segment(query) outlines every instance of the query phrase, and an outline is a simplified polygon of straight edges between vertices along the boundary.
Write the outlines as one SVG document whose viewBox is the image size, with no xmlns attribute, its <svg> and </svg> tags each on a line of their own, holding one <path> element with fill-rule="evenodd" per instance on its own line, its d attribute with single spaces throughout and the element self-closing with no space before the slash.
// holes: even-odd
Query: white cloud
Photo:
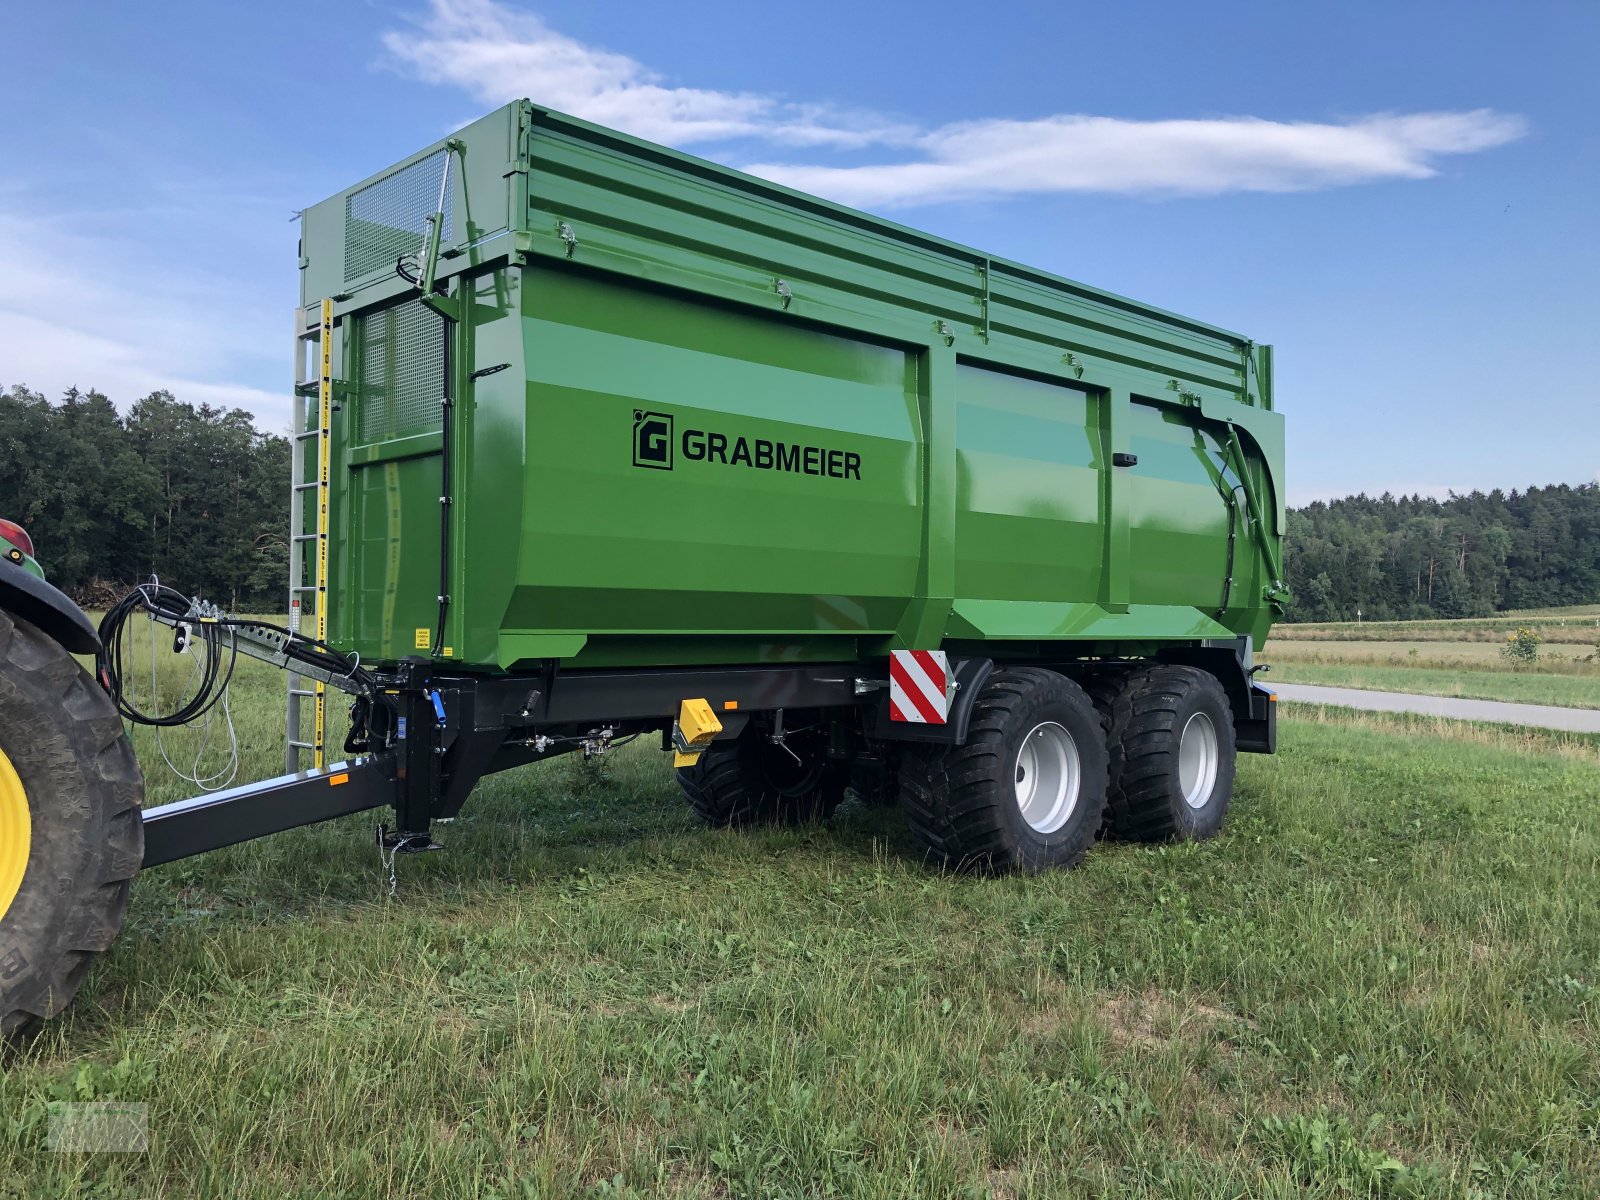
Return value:
<svg viewBox="0 0 1600 1200">
<path fill-rule="evenodd" d="M 54 399 L 71 387 L 100 390 L 122 408 L 155 390 L 168 389 L 181 401 L 244 408 L 254 414 L 261 429 L 280 430 L 289 424 L 288 384 L 282 394 L 254 386 L 241 377 L 277 349 L 288 373 L 290 320 L 287 311 L 274 313 L 258 299 L 246 279 L 217 280 L 190 269 L 175 275 L 154 248 L 91 230 L 96 226 L 20 216 L 0 208 L 0 259 L 5 262 L 7 286 L 0 294 L 0 387 L 21 383 Z"/>
<path fill-rule="evenodd" d="M 819 104 L 799 104 L 768 95 L 672 86 L 634 58 L 586 45 L 550 29 L 541 18 L 493 0 L 431 0 L 430 12 L 410 30 L 383 35 L 392 63 L 424 81 L 455 86 L 489 105 L 528 95 L 541 104 L 657 141 L 680 146 L 751 138 L 793 147 L 890 150 L 896 160 L 845 166 L 778 160 L 756 162 L 743 169 L 776 181 L 855 205 L 882 207 L 1030 193 L 1082 192 L 1203 195 L 1242 191 L 1285 192 L 1435 175 L 1437 158 L 1491 148 L 1523 136 L 1523 119 L 1489 110 L 1368 115 L 1341 122 L 1285 122 L 1245 116 L 1165 120 L 1139 120 L 1064 113 L 1030 120 L 984 119 L 925 128 Z"/>
<path fill-rule="evenodd" d="M 952 125 L 931 131 L 917 141 L 925 156 L 916 161 L 847 167 L 758 162 L 746 170 L 788 185 L 858 205 L 890 205 L 1026 193 L 1079 192 L 1198 194 L 1302 191 L 1388 179 L 1420 179 L 1436 174 L 1435 157 L 1490 148 L 1522 135 L 1521 119 L 1484 110 L 1466 112 L 1368 116 L 1345 124 L 1270 121 L 1251 117 L 1186 120 L 1142 121 L 1064 114 L 1031 121 L 986 120 Z"/>
<path fill-rule="evenodd" d="M 382 42 L 395 63 L 426 82 L 455 85 L 485 104 L 497 105 L 532 94 L 542 104 L 649 139 L 678 145 L 752 137 L 793 144 L 850 147 L 909 140 L 916 129 L 858 114 L 839 113 L 825 106 L 787 103 L 761 94 L 668 86 L 660 75 L 628 56 L 590 47 L 550 29 L 539 17 L 489 0 L 432 0 L 431 13 L 411 30 L 384 33 Z"/>
</svg>

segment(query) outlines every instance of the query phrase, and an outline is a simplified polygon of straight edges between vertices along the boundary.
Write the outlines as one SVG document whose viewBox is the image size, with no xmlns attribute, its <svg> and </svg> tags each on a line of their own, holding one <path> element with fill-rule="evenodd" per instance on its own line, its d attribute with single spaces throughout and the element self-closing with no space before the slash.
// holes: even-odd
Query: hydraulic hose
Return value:
<svg viewBox="0 0 1600 1200">
<path fill-rule="evenodd" d="M 170 728 L 200 720 L 220 700 L 231 682 L 238 656 L 238 646 L 231 634 L 234 629 L 246 628 L 270 631 L 284 638 L 282 653 L 288 659 L 373 686 L 372 676 L 358 662 L 324 643 L 265 620 L 219 615 L 199 615 L 190 600 L 181 593 L 154 580 L 131 591 L 108 610 L 99 626 L 101 647 L 96 660 L 97 676 L 123 718 L 137 724 Z M 169 713 L 144 712 L 126 697 L 125 632 L 129 618 L 142 611 L 170 625 L 188 625 L 190 638 L 198 640 L 202 648 L 194 694 Z"/>
</svg>

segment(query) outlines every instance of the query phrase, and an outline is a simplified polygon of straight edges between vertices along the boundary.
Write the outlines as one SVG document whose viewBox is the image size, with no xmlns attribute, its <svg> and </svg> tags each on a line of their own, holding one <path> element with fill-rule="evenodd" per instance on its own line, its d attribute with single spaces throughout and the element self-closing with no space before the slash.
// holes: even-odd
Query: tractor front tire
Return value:
<svg viewBox="0 0 1600 1200">
<path fill-rule="evenodd" d="M 75 995 L 95 955 L 107 949 L 120 931 L 128 905 L 130 884 L 143 861 L 142 775 L 111 700 L 88 673 L 55 641 L 22 619 L 0 612 L 0 1040 L 11 1040 L 40 1019 L 57 1015 Z"/>
</svg>

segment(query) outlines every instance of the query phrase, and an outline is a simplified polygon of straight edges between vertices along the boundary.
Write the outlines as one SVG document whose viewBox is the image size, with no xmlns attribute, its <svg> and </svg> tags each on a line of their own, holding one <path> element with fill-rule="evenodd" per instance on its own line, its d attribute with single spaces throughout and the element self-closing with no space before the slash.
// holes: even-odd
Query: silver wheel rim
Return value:
<svg viewBox="0 0 1600 1200">
<path fill-rule="evenodd" d="M 1215 788 L 1220 757 L 1216 729 L 1210 717 L 1202 712 L 1196 712 L 1188 719 L 1181 734 L 1179 748 L 1179 781 L 1185 803 L 1191 808 L 1199 809 L 1208 802 Z"/>
<path fill-rule="evenodd" d="M 1064 826 L 1075 810 L 1081 788 L 1082 773 L 1078 751 L 1071 735 L 1057 722 L 1043 722 L 1033 728 L 1022 741 L 1013 771 L 1015 795 L 1023 818 L 1032 829 L 1043 834 L 1053 833 Z"/>
</svg>

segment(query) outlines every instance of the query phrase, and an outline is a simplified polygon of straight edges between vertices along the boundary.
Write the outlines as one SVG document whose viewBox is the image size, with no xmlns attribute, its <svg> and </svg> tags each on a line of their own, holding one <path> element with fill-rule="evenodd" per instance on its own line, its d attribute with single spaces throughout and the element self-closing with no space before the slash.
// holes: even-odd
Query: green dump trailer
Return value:
<svg viewBox="0 0 1600 1200">
<path fill-rule="evenodd" d="M 0 834 L 0 1017 L 10 1030 L 67 1002 L 89 957 L 115 935 L 136 869 L 364 808 L 393 808 L 378 837 L 394 853 L 435 849 L 433 822 L 456 815 L 483 774 L 573 751 L 592 756 L 636 735 L 660 733 L 690 803 L 713 826 L 824 817 L 851 787 L 867 802 L 899 803 L 932 858 L 955 866 L 1031 870 L 1075 864 L 1098 836 L 1201 839 L 1218 831 L 1231 794 L 1236 751 L 1272 752 L 1276 712 L 1250 661 L 1282 606 L 1283 426 L 1273 402 L 1271 349 L 1239 335 L 970 249 L 520 101 L 303 212 L 289 623 L 283 627 L 231 616 L 155 583 L 137 590 L 96 630 L 38 575 L 30 547 L 0 568 Z M 216 663 L 242 652 L 289 671 L 286 775 L 140 813 L 139 777 L 118 720 L 186 720 L 194 709 L 147 715 L 121 694 L 120 624 L 139 611 L 176 626 Z M 354 697 L 347 760 L 328 763 L 325 714 L 331 690 Z M 66 651 L 99 651 L 98 681 L 72 664 Z"/>
</svg>

